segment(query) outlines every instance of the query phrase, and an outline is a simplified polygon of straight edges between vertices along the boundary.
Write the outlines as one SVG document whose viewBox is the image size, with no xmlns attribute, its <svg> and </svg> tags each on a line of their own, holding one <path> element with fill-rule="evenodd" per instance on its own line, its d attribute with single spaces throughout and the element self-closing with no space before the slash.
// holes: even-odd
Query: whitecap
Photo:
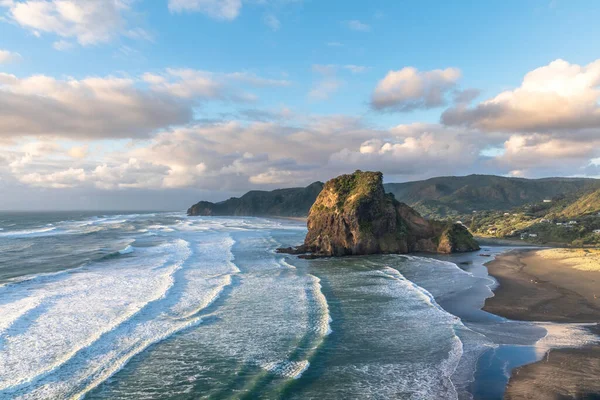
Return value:
<svg viewBox="0 0 600 400">
<path fill-rule="evenodd" d="M 27 237 L 42 236 L 47 234 L 56 230 L 56 227 L 45 227 L 43 228 L 31 229 L 25 230 L 9 231 L 0 233 L 0 237 L 15 237 L 13 238 Z"/>
<path fill-rule="evenodd" d="M 117 252 L 122 255 L 130 254 L 134 252 L 134 249 L 130 244 L 123 249 Z"/>
</svg>

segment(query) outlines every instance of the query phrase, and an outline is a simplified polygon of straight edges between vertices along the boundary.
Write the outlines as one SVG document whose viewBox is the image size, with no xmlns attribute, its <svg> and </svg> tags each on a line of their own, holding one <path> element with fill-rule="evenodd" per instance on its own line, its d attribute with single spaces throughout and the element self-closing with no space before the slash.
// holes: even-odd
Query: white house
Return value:
<svg viewBox="0 0 600 400">
<path fill-rule="evenodd" d="M 544 199 L 543 202 L 546 203 L 550 203 L 553 201 L 550 199 Z"/>
<path fill-rule="evenodd" d="M 600 234 L 600 229 L 597 229 L 592 232 L 595 234 Z"/>
<path fill-rule="evenodd" d="M 571 222 L 570 220 L 568 224 L 571 225 L 576 225 L 577 223 L 577 221 L 572 220 Z"/>
</svg>

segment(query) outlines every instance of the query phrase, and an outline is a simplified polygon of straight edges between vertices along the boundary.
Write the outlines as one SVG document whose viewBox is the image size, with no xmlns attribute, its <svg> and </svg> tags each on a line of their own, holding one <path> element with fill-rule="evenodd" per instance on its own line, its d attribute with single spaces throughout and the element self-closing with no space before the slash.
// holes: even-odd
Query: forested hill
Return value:
<svg viewBox="0 0 600 400">
<path fill-rule="evenodd" d="M 294 217 L 305 217 L 321 191 L 323 187 L 323 182 L 316 182 L 304 188 L 299 188 L 279 189 L 272 191 L 251 191 L 238 198 L 233 198 L 217 203 L 202 201 L 194 205 L 188 209 L 188 215 L 201 216 L 271 216 Z"/>
<path fill-rule="evenodd" d="M 386 192 L 393 193 L 398 201 L 408 204 L 427 218 L 438 219 L 469 214 L 475 211 L 505 211 L 528 204 L 538 203 L 567 196 L 571 197 L 577 194 L 589 193 L 596 189 L 600 189 L 600 180 L 580 178 L 556 178 L 534 179 L 512 178 L 489 175 L 470 175 L 462 177 L 437 177 L 426 180 L 403 183 L 388 183 L 384 185 Z M 239 198 L 232 198 L 222 202 L 214 203 L 202 201 L 191 207 L 188 211 L 189 215 L 240 216 L 307 216 L 309 210 L 323 187 L 323 183 L 315 182 L 307 187 L 301 188 L 280 189 L 272 191 L 251 191 Z M 589 202 L 584 201 L 571 209 L 575 211 L 588 207 Z"/>
<path fill-rule="evenodd" d="M 437 177 L 426 180 L 403 183 L 389 183 L 385 185 L 386 191 L 393 193 L 397 199 L 410 205 L 426 217 L 433 218 L 438 218 L 468 214 L 474 211 L 501 210 L 506 210 L 532 203 L 537 203 L 556 198 L 590 191 L 594 189 L 600 189 L 600 180 L 583 178 L 555 178 L 533 179 L 513 178 L 488 175 L 470 175 L 462 177 Z"/>
</svg>

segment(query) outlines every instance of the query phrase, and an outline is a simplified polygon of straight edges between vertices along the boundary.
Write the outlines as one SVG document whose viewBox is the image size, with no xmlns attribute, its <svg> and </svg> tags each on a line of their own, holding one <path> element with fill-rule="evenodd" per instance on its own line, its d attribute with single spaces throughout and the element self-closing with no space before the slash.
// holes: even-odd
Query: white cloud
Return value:
<svg viewBox="0 0 600 400">
<path fill-rule="evenodd" d="M 362 22 L 358 20 L 350 20 L 345 22 L 345 25 L 350 29 L 355 31 L 364 32 L 368 32 L 372 29 L 369 25 Z"/>
<path fill-rule="evenodd" d="M 6 50 L 0 49 L 0 64 L 2 64 L 21 60 L 22 58 L 20 54 L 15 52 L 13 52 Z"/>
<path fill-rule="evenodd" d="M 243 102 L 256 101 L 257 96 L 244 90 L 244 88 L 284 87 L 291 84 L 287 81 L 264 78 L 248 72 L 220 73 L 192 70 L 168 69 L 160 74 L 144 74 L 141 79 L 109 77 L 91 77 L 79 80 L 73 78 L 62 80 L 43 75 L 20 78 L 14 75 L 0 73 L 0 138 L 43 135 L 83 139 L 147 137 L 155 131 L 173 125 L 185 124 L 193 120 L 193 109 L 199 102 L 214 101 Z"/>
<path fill-rule="evenodd" d="M 237 101 L 256 101 L 256 96 L 241 89 L 244 85 L 255 88 L 274 87 L 284 87 L 292 85 L 290 81 L 264 78 L 248 72 L 219 73 L 190 69 L 167 69 L 164 74 L 160 75 L 147 73 L 143 75 L 143 79 L 152 86 L 154 90 L 167 93 L 177 97 L 188 98 L 197 97 L 219 99 L 227 99 Z"/>
<path fill-rule="evenodd" d="M 66 170 L 48 174 L 32 173 L 24 175 L 19 177 L 20 182 L 27 184 L 34 187 L 41 187 L 62 189 L 74 187 L 80 184 L 86 180 L 86 172 L 82 169 L 78 169 L 70 168 Z"/>
<path fill-rule="evenodd" d="M 83 159 L 87 157 L 89 153 L 89 146 L 87 145 L 83 145 L 79 146 L 75 146 L 69 149 L 68 151 L 68 155 L 74 158 L 79 159 Z"/>
<path fill-rule="evenodd" d="M 346 147 L 331 155 L 330 163 L 341 169 L 350 170 L 355 166 L 367 169 L 379 170 L 389 175 L 407 177 L 423 177 L 439 174 L 442 170 L 444 174 L 455 173 L 462 173 L 470 169 L 480 161 L 479 155 L 481 146 L 476 133 L 450 129 L 434 124 L 414 124 L 410 125 L 402 125 L 390 130 L 387 137 L 376 137 L 366 140 L 356 147 Z"/>
<path fill-rule="evenodd" d="M 584 142 L 562 138 L 556 138 L 546 134 L 513 134 L 504 142 L 504 152 L 496 160 L 499 164 L 511 169 L 520 171 L 524 174 L 530 175 L 532 171 L 541 169 L 554 170 L 558 172 L 571 171 L 579 167 L 583 167 L 600 154 L 600 136 L 593 140 Z"/>
<path fill-rule="evenodd" d="M 420 71 L 412 67 L 406 67 L 400 70 L 388 72 L 385 78 L 379 82 L 372 95 L 371 104 L 374 109 L 382 111 L 390 111 L 405 112 L 417 109 L 428 109 L 443 106 L 446 102 L 446 95 L 455 88 L 461 76 L 461 71 L 453 67 L 442 70 Z"/>
<path fill-rule="evenodd" d="M 175 98 L 148 90 L 136 88 L 134 80 L 114 77 L 59 80 L 43 75 L 39 75 L 21 79 L 13 75 L 0 74 L 0 137 L 12 137 L 46 135 L 77 138 L 132 137 L 146 136 L 155 130 L 173 124 L 185 123 L 191 119 L 191 106 Z"/>
<path fill-rule="evenodd" d="M 80 44 L 86 46 L 110 41 L 116 36 L 124 32 L 127 25 L 123 14 L 130 10 L 130 6 L 133 0 L 28 0 L 26 1 L 16 1 L 5 3 L 3 7 L 8 7 L 8 17 L 22 27 L 37 35 L 48 33 L 64 38 L 73 38 Z"/>
<path fill-rule="evenodd" d="M 73 48 L 73 43 L 70 42 L 65 40 L 58 40 L 53 43 L 54 50 L 55 49 L 59 51 L 66 51 L 72 48 Z"/>
<path fill-rule="evenodd" d="M 518 173 L 528 176 L 548 175 L 553 171 L 565 175 L 583 172 L 593 158 L 600 157 L 598 139 L 588 148 L 570 140 L 559 140 L 548 135 L 483 135 L 479 132 L 430 124 L 401 125 L 387 130 L 370 129 L 361 119 L 344 116 L 321 117 L 308 115 L 295 117 L 296 125 L 268 122 L 243 123 L 236 121 L 178 127 L 163 131 L 146 140 L 135 140 L 128 146 L 117 147 L 113 144 L 109 152 L 104 150 L 97 160 L 98 151 L 90 151 L 86 143 L 58 146 L 52 141 L 30 141 L 15 150 L 0 149 L 0 159 L 4 159 L 11 177 L 24 185 L 42 188 L 82 188 L 107 190 L 160 189 L 181 190 L 200 187 L 205 190 L 243 192 L 257 187 L 266 188 L 303 185 L 359 168 L 383 171 L 389 179 L 419 179 L 442 174 L 463 174 L 472 172 L 505 174 Z M 504 151 L 485 156 L 484 148 L 504 146 Z"/>
<path fill-rule="evenodd" d="M 466 125 L 489 131 L 524 132 L 540 132 L 561 131 L 600 128 L 600 59 L 585 66 L 569 63 L 563 60 L 556 60 L 546 66 L 538 68 L 526 74 L 520 87 L 502 93 L 473 107 L 462 105 L 448 109 L 442 116 L 442 121 L 449 125 Z"/>
<path fill-rule="evenodd" d="M 200 12 L 205 14 L 212 18 L 224 20 L 233 20 L 237 18 L 242 8 L 242 0 L 169 0 L 168 6 L 171 12 Z"/>
<path fill-rule="evenodd" d="M 266 25 L 270 27 L 273 31 L 277 31 L 279 30 L 281 26 L 281 22 L 279 20 L 275 15 L 271 14 L 267 14 L 263 19 Z"/>
</svg>

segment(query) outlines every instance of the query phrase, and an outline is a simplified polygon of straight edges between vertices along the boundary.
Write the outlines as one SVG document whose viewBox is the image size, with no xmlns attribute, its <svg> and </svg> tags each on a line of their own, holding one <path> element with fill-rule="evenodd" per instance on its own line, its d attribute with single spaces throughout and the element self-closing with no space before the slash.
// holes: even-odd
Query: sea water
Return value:
<svg viewBox="0 0 600 400">
<path fill-rule="evenodd" d="M 548 348 L 587 343 L 596 339 L 580 326 L 560 326 L 509 321 L 479 310 L 495 285 L 477 254 L 441 257 L 393 255 L 310 260 L 275 253 L 276 248 L 299 244 L 307 231 L 302 222 L 259 218 L 188 217 L 181 213 L 100 214 L 94 213 L 0 214 L 0 399 L 156 399 L 239 398 L 426 399 L 500 398 L 511 368 L 540 358 Z M 486 249 L 487 253 L 500 253 L 505 248 Z"/>
</svg>

